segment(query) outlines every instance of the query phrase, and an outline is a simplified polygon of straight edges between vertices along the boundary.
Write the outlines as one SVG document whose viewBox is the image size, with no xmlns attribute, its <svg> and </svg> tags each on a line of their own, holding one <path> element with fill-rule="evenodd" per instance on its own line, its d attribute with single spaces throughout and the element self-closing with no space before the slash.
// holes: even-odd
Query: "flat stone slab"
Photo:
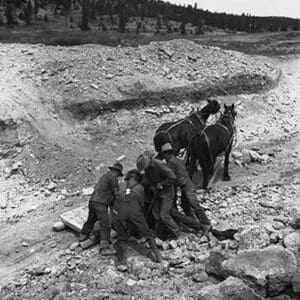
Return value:
<svg viewBox="0 0 300 300">
<path fill-rule="evenodd" d="M 86 206 L 83 206 L 76 208 L 66 212 L 61 215 L 60 217 L 63 223 L 68 227 L 74 230 L 75 231 L 80 233 L 82 228 L 84 224 L 87 220 L 88 214 L 88 207 Z"/>
</svg>

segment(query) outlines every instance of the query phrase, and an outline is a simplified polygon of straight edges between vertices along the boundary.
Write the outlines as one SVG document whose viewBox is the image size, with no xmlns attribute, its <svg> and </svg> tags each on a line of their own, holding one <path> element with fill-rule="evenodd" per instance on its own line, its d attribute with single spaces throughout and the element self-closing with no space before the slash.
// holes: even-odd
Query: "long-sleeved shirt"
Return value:
<svg viewBox="0 0 300 300">
<path fill-rule="evenodd" d="M 176 175 L 177 179 L 175 184 L 182 188 L 187 186 L 192 187 L 194 186 L 193 183 L 190 178 L 187 170 L 182 160 L 174 156 L 172 156 L 167 162 L 167 166 L 171 169 L 174 174 Z"/>
<path fill-rule="evenodd" d="M 124 212 L 122 211 L 130 212 L 134 214 L 138 212 L 142 212 L 142 211 L 144 204 L 144 200 L 145 196 L 144 187 L 140 184 L 138 184 L 131 188 L 132 189 L 128 189 L 124 186 L 121 186 L 120 193 L 120 199 L 116 202 L 114 207 L 118 212 L 122 214 Z"/>
<path fill-rule="evenodd" d="M 144 179 L 142 183 L 145 186 L 153 185 L 155 187 L 159 184 L 160 184 L 164 187 L 168 187 L 174 184 L 176 180 L 176 177 L 174 173 L 164 164 L 160 161 L 156 159 L 151 159 L 150 165 L 145 169 L 145 175 Z"/>
<path fill-rule="evenodd" d="M 112 205 L 114 201 L 115 200 L 120 198 L 118 179 L 117 175 L 110 171 L 108 171 L 108 172 L 101 176 L 99 180 L 94 189 L 94 191 L 91 197 L 90 201 L 104 203 L 102 204 Z"/>
</svg>

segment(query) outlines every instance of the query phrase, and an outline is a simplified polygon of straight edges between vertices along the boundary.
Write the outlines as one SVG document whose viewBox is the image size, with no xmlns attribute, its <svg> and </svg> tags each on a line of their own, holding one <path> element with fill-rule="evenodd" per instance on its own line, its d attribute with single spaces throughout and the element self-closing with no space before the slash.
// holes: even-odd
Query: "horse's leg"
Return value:
<svg viewBox="0 0 300 300">
<path fill-rule="evenodd" d="M 207 189 L 207 188 L 209 181 L 209 171 L 210 169 L 209 162 L 206 161 L 204 157 L 199 157 L 199 161 L 200 167 L 201 165 L 203 179 L 202 186 L 203 189 Z"/>
<path fill-rule="evenodd" d="M 231 179 L 230 175 L 229 177 L 228 169 L 229 161 L 229 157 L 232 147 L 232 142 L 225 153 L 224 165 L 223 180 L 226 181 L 230 181 Z"/>
<path fill-rule="evenodd" d="M 207 168 L 208 172 L 207 170 L 208 176 L 208 183 L 213 176 L 214 174 L 214 169 L 216 158 L 213 157 L 211 158 L 212 160 L 210 164 L 208 164 Z"/>
<path fill-rule="evenodd" d="M 197 166 L 197 159 L 195 155 L 194 154 L 190 154 L 188 155 L 187 156 L 187 161 L 186 163 L 189 174 L 191 179 L 192 179 L 195 172 L 196 172 Z"/>
</svg>

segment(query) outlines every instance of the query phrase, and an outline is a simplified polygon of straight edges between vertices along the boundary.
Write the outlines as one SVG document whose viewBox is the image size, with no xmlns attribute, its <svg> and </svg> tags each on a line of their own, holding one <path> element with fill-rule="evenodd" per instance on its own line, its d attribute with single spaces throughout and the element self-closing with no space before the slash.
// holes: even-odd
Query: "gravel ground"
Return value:
<svg viewBox="0 0 300 300">
<path fill-rule="evenodd" d="M 0 50 L 2 62 L 0 69 L 1 90 L 0 115 L 5 124 L 5 130 L 1 130 L 0 191 L 0 221 L 1 225 L 0 260 L 0 286 L 3 299 L 197 299 L 201 288 L 220 282 L 205 269 L 212 250 L 234 257 L 238 251 L 256 246 L 261 249 L 273 244 L 289 247 L 284 240 L 288 234 L 296 232 L 288 225 L 295 210 L 300 205 L 298 171 L 299 159 L 299 56 L 289 56 L 272 58 L 251 57 L 235 52 L 193 45 L 202 55 L 184 69 L 178 62 L 181 58 L 184 63 L 190 59 L 179 55 L 184 47 L 188 53 L 191 42 L 174 41 L 135 48 L 109 48 L 97 46 L 88 46 L 67 48 L 20 45 L 1 45 Z M 244 72 L 269 76 L 275 81 L 279 68 L 283 72 L 277 87 L 263 94 L 245 94 L 217 97 L 223 103 L 236 103 L 238 111 L 237 123 L 238 141 L 231 158 L 230 169 L 232 181 L 224 183 L 218 180 L 210 193 L 199 192 L 199 198 L 203 203 L 216 228 L 233 228 L 242 232 L 234 240 L 219 242 L 212 238 L 208 240 L 194 235 L 185 235 L 175 243 L 162 244 L 165 263 L 160 265 L 152 263 L 149 258 L 140 254 L 142 244 L 131 243 L 129 270 L 124 273 L 117 270 L 113 259 L 99 256 L 97 247 L 84 251 L 79 248 L 72 250 L 68 247 L 76 241 L 74 233 L 67 231 L 57 233 L 51 232 L 51 226 L 63 211 L 88 203 L 88 197 L 82 195 L 80 191 L 84 187 L 92 185 L 111 162 L 121 155 L 125 155 L 124 165 L 126 169 L 133 166 L 136 156 L 142 151 L 151 147 L 154 129 L 162 122 L 179 118 L 188 113 L 192 104 L 186 100 L 179 104 L 158 105 L 154 108 L 140 107 L 131 110 L 123 109 L 80 120 L 74 119 L 72 115 L 62 109 L 70 100 L 89 99 L 104 94 L 103 99 L 121 99 L 115 91 L 114 80 L 118 67 L 122 66 L 122 78 L 126 72 L 132 72 L 137 76 L 136 66 L 145 65 L 155 71 L 163 85 L 164 80 L 185 85 L 192 81 L 188 76 L 193 65 L 205 75 L 205 80 L 210 80 L 226 72 L 231 76 Z M 49 76 L 50 70 L 58 70 L 53 61 L 55 56 L 65 65 L 67 58 L 74 58 L 73 67 L 69 68 L 79 81 L 71 84 L 70 92 L 62 94 L 67 82 L 59 83 L 65 71 Z M 181 74 L 179 79 L 168 79 L 153 66 L 160 67 L 159 52 L 169 68 L 176 68 L 172 74 Z M 98 72 L 94 65 L 84 63 L 97 56 L 114 77 L 105 79 L 106 71 Z M 174 51 L 175 62 L 163 51 L 161 47 Z M 82 86 L 89 87 L 82 93 L 76 94 Z M 232 67 L 229 60 L 234 58 L 238 63 Z M 107 96 L 99 82 L 109 89 Z M 202 68 L 204 61 L 207 65 L 206 73 Z M 146 63 L 139 57 L 144 52 Z M 139 63 L 132 65 L 129 58 Z M 87 49 L 84 55 L 79 49 Z M 98 84 L 97 90 L 90 84 Z M 207 72 L 214 67 L 216 72 Z M 102 80 L 94 82 L 101 75 Z M 195 103 L 199 107 L 205 103 Z M 106 59 L 113 56 L 114 61 Z M 9 60 L 5 56 L 9 51 Z"/>
</svg>

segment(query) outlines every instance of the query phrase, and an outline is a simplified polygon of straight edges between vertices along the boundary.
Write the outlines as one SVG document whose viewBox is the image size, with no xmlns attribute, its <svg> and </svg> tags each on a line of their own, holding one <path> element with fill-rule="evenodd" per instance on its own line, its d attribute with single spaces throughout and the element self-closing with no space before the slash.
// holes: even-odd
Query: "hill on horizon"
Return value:
<svg viewBox="0 0 300 300">
<path fill-rule="evenodd" d="M 273 32 L 280 31 L 299 30 L 299 19 L 280 17 L 258 17 L 244 14 L 240 15 L 212 12 L 197 7 L 197 4 L 184 6 L 158 0 L 131 0 L 127 1 L 123 0 L 7 0 L 0 3 L 0 26 L 3 25 L 10 27 L 17 25 L 24 25 L 31 26 L 36 24 L 38 20 L 48 23 L 52 16 L 54 16 L 50 22 L 55 23 L 56 17 L 62 16 L 66 18 L 67 22 L 66 26 L 78 27 L 85 31 L 91 29 L 90 25 L 96 24 L 98 29 L 103 31 L 112 30 L 122 33 L 129 32 L 134 32 L 138 34 L 142 32 L 152 32 L 156 34 L 163 32 L 169 33 L 178 32 L 182 34 L 201 34 L 212 29 L 223 30 L 227 32 L 250 32 L 248 33 L 272 31 Z"/>
</svg>

